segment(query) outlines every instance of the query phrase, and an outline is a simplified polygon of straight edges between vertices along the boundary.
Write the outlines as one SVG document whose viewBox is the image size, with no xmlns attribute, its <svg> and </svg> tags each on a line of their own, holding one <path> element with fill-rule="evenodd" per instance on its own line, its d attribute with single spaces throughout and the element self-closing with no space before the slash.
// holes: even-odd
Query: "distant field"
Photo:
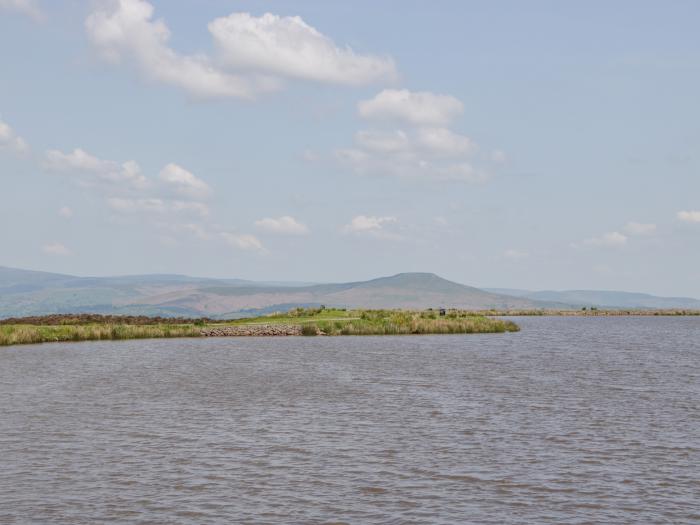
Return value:
<svg viewBox="0 0 700 525">
<path fill-rule="evenodd" d="M 385 335 L 498 333 L 518 331 L 519 327 L 514 322 L 461 311 L 451 311 L 442 316 L 436 311 L 373 310 L 310 309 L 298 308 L 286 313 L 224 322 L 217 322 L 207 319 L 174 319 L 88 315 L 65 315 L 6 320 L 0 323 L 0 345 L 26 344 L 48 342 L 183 337 L 198 337 L 208 335 L 277 335 L 280 331 L 271 327 L 289 327 L 292 333 L 303 335 Z M 265 332 L 264 326 L 271 326 L 269 333 Z"/>
</svg>

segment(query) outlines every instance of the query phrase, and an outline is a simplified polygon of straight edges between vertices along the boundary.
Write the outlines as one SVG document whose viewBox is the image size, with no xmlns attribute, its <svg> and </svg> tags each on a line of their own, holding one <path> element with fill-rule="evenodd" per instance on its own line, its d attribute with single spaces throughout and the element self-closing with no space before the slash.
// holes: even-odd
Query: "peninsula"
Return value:
<svg viewBox="0 0 700 525">
<path fill-rule="evenodd" d="M 259 317 L 224 321 L 218 321 L 206 318 L 192 319 L 134 316 L 117 316 L 86 314 L 72 315 L 68 314 L 8 319 L 0 321 L 0 345 L 6 345 L 69 341 L 140 339 L 151 338 L 251 336 L 330 336 L 353 335 L 403 335 L 497 333 L 514 332 L 519 330 L 518 325 L 511 321 L 462 310 L 441 311 L 437 310 L 412 311 L 408 310 L 362 310 L 330 309 L 320 308 L 296 308 L 284 313 L 276 313 Z"/>
</svg>

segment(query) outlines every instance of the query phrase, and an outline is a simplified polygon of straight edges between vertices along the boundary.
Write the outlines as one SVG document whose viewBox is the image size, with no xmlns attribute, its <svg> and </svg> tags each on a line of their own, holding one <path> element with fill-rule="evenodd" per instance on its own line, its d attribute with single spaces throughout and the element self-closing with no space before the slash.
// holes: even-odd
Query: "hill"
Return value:
<svg viewBox="0 0 700 525">
<path fill-rule="evenodd" d="M 494 293 L 450 281 L 430 273 L 407 273 L 360 282 L 322 284 L 255 282 L 236 279 L 211 279 L 174 275 L 152 275 L 117 277 L 80 277 L 0 267 L 0 318 L 18 316 L 70 313 L 86 313 L 234 318 L 287 309 L 298 306 L 315 306 L 322 305 L 345 308 L 419 308 L 440 307 L 470 309 L 507 308 L 562 308 L 562 304 Z"/>
<path fill-rule="evenodd" d="M 546 301 L 565 303 L 578 308 L 595 306 L 596 307 L 622 309 L 626 308 L 649 309 L 700 309 L 700 300 L 686 297 L 663 297 L 640 293 L 616 291 L 584 290 L 552 291 L 535 291 L 512 289 L 493 288 L 488 290 L 494 293 L 507 295 L 539 301 Z"/>
</svg>

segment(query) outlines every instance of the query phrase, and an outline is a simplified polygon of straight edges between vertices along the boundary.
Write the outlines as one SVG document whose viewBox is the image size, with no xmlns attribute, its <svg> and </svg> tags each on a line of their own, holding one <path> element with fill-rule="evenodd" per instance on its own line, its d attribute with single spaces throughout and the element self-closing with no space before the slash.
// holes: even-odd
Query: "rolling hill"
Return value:
<svg viewBox="0 0 700 525">
<path fill-rule="evenodd" d="M 180 316 L 204 316 L 230 318 L 288 309 L 297 306 L 313 306 L 322 305 L 353 308 L 410 308 L 449 307 L 471 309 L 500 308 L 529 308 L 562 307 L 561 304 L 493 293 L 446 280 L 430 273 L 407 273 L 360 282 L 320 284 L 256 282 L 234 279 L 211 279 L 174 275 L 155 275 L 116 277 L 80 277 L 0 267 L 0 317 L 65 313 L 96 313 Z"/>
<path fill-rule="evenodd" d="M 645 309 L 700 309 L 700 300 L 686 297 L 663 297 L 640 293 L 616 291 L 584 290 L 550 291 L 534 291 L 514 289 L 491 288 L 487 290 L 493 293 L 509 295 L 539 301 L 547 301 L 564 303 L 578 308 L 583 307 L 596 307 L 622 309 L 626 308 Z"/>
<path fill-rule="evenodd" d="M 675 308 L 700 309 L 700 301 L 690 298 L 669 298 L 635 293 L 603 291 L 532 291 L 513 289 L 480 289 L 450 281 L 431 273 L 404 273 L 367 281 L 319 284 L 280 282 L 258 282 L 239 279 L 217 279 L 192 277 L 181 275 L 144 275 L 113 277 L 84 277 L 0 267 L 0 318 L 63 313 L 88 313 L 233 318 L 286 310 L 298 306 L 329 306 L 351 308 L 395 308 L 416 309 L 434 307 L 473 309 L 536 309 L 543 308 L 568 309 L 595 306 L 605 308 Z"/>
</svg>

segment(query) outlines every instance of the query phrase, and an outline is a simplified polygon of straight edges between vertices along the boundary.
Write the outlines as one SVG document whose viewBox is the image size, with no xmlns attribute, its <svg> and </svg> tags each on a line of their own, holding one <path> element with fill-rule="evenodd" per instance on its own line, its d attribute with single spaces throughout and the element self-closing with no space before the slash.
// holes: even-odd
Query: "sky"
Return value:
<svg viewBox="0 0 700 525">
<path fill-rule="evenodd" d="M 605 289 L 700 297 L 700 3 L 696 1 L 406 1 L 107 0 L 0 0 L 0 265 L 81 275 L 168 273 L 261 280 L 351 281 L 420 270 L 470 285 L 535 289 Z"/>
</svg>

